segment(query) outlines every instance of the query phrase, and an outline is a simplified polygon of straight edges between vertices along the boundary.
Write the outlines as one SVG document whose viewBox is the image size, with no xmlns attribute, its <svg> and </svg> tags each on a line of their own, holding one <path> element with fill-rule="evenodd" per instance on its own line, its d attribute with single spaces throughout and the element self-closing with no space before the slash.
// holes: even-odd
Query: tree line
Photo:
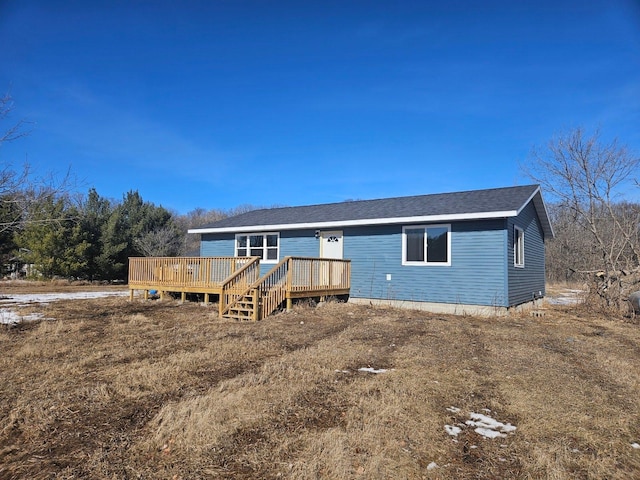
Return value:
<svg viewBox="0 0 640 480">
<path fill-rule="evenodd" d="M 198 255 L 198 237 L 186 233 L 189 228 L 220 219 L 253 208 L 248 206 L 229 211 L 197 209 L 185 215 L 179 215 L 153 203 L 144 200 L 138 191 L 128 191 L 121 200 L 107 199 L 91 188 L 86 195 L 74 195 L 53 188 L 47 194 L 41 193 L 36 197 L 32 192 L 14 191 L 0 196 L 0 224 L 4 225 L 4 230 L 0 234 L 0 260 L 5 276 L 18 267 L 26 265 L 32 266 L 29 275 L 35 277 L 50 278 L 59 277 L 91 280 L 126 280 L 128 275 L 128 258 L 135 256 L 173 256 Z"/>
</svg>

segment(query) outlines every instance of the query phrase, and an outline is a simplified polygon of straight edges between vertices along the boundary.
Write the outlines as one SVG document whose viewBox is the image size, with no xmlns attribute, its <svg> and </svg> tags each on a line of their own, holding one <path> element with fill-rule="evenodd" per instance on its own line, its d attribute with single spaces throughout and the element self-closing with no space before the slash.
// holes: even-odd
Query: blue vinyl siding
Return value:
<svg viewBox="0 0 640 480">
<path fill-rule="evenodd" d="M 281 231 L 280 236 L 281 254 L 280 259 L 289 256 L 314 257 L 319 257 L 319 250 L 320 246 L 319 239 L 315 238 L 315 230 L 298 230 L 296 231 Z"/>
<path fill-rule="evenodd" d="M 201 238 L 200 255 L 204 257 L 233 256 L 235 255 L 235 233 L 225 233 L 223 234 L 202 234 Z"/>
<path fill-rule="evenodd" d="M 478 222 L 460 222 L 451 225 L 451 266 L 402 266 L 402 225 L 393 226 L 349 228 L 344 230 L 344 257 L 352 261 L 352 283 L 351 293 L 353 297 L 495 306 L 506 306 L 507 301 L 504 262 L 504 220 Z M 389 273 L 392 280 L 386 280 Z"/>
<path fill-rule="evenodd" d="M 533 204 L 529 203 L 516 218 L 509 218 L 507 232 L 508 237 L 507 246 L 507 257 L 506 261 L 508 274 L 509 298 L 509 305 L 511 306 L 530 301 L 539 293 L 545 294 L 545 264 L 544 259 L 545 252 L 543 232 Z M 514 238 L 514 225 L 524 230 L 524 268 L 515 267 L 513 246 Z"/>
</svg>

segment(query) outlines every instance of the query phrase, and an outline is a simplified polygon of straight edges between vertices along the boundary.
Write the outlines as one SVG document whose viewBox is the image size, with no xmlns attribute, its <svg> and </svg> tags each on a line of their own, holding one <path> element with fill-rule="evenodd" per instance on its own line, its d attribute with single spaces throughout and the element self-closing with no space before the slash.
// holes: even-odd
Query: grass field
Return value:
<svg viewBox="0 0 640 480">
<path fill-rule="evenodd" d="M 197 479 L 201 478 L 452 479 L 621 479 L 640 478 L 640 327 L 634 323 L 597 317 L 584 307 L 552 307 L 539 317 L 476 318 L 331 303 L 315 308 L 301 306 L 254 324 L 218 320 L 214 306 L 168 301 L 128 301 L 122 297 L 86 300 L 58 301 L 37 309 L 53 320 L 25 323 L 16 327 L 0 326 L 0 479 Z M 497 422 L 483 430 L 471 422 L 483 419 Z"/>
</svg>

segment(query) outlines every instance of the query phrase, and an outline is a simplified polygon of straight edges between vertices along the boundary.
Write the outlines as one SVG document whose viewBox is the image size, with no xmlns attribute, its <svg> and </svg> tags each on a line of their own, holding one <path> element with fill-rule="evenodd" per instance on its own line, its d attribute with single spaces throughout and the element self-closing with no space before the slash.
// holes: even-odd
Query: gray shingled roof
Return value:
<svg viewBox="0 0 640 480">
<path fill-rule="evenodd" d="M 383 223 L 384 219 L 404 219 L 412 217 L 442 217 L 461 218 L 477 215 L 485 218 L 509 216 L 504 212 L 519 212 L 528 202 L 533 199 L 547 237 L 553 235 L 538 185 L 521 186 L 437 194 L 353 201 L 325 204 L 255 210 L 189 230 L 192 233 L 239 230 L 243 227 L 264 227 L 289 225 L 291 229 L 295 225 L 311 226 L 317 224 L 327 226 L 332 223 L 346 225 L 350 222 L 357 224 L 366 224 L 368 220 L 376 220 L 375 223 Z"/>
</svg>

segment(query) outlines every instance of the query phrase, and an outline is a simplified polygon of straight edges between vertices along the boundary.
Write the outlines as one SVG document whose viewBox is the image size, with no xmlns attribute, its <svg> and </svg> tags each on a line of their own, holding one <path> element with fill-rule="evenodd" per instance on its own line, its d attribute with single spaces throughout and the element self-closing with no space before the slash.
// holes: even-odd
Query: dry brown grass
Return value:
<svg viewBox="0 0 640 480">
<path fill-rule="evenodd" d="M 58 301 L 43 310 L 53 320 L 0 329 L 0 479 L 240 478 L 473 479 L 484 478 L 619 479 L 640 478 L 640 451 L 630 445 L 640 441 L 640 332 L 637 325 L 598 317 L 578 308 L 548 308 L 544 317 L 523 316 L 494 319 L 432 315 L 420 312 L 329 303 L 320 308 L 302 307 L 255 324 L 217 320 L 213 306 L 111 298 L 85 301 Z M 504 438 L 486 439 L 466 426 L 456 439 L 445 432 L 444 425 L 464 424 L 471 412 L 485 413 L 518 429 Z M 380 375 L 357 371 L 362 367 L 389 369 Z"/>
</svg>

